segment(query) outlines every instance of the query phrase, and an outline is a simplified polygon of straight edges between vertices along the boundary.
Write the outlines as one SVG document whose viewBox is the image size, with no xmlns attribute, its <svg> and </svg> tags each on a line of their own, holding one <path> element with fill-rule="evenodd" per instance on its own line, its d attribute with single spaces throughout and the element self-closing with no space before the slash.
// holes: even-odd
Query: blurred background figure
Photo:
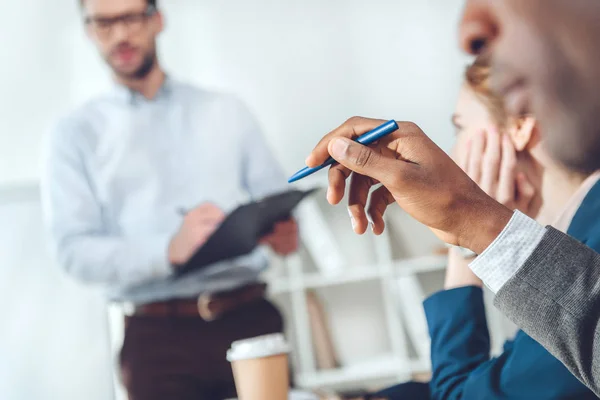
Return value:
<svg viewBox="0 0 600 400">
<path fill-rule="evenodd" d="M 456 20 L 463 4 L 460 0 L 425 2 L 379 0 L 364 2 L 310 0 L 301 4 L 263 0 L 220 2 L 180 0 L 159 3 L 161 14 L 147 14 L 142 0 L 129 10 L 96 8 L 107 5 L 125 7 L 129 2 L 81 2 L 73 0 L 55 3 L 40 1 L 13 3 L 0 17 L 6 52 L 0 65 L 2 88 L 0 103 L 5 111 L 0 119 L 0 253 L 2 260 L 0 283 L 6 324 L 0 335 L 0 395 L 12 399 L 110 399 L 113 364 L 123 344 L 107 335 L 106 298 L 121 298 L 129 303 L 154 302 L 171 293 L 153 277 L 134 284 L 141 275 L 126 272 L 159 254 L 159 245 L 147 245 L 142 260 L 122 252 L 132 262 L 126 268 L 102 269 L 103 279 L 124 284 L 81 284 L 81 280 L 101 282 L 71 256 L 59 264 L 70 267 L 68 275 L 46 251 L 38 189 L 40 177 L 65 176 L 39 166 L 39 149 L 82 154 L 69 159 L 68 170 L 81 171 L 77 165 L 85 165 L 85 184 L 69 173 L 67 184 L 44 185 L 45 193 L 94 187 L 93 173 L 104 171 L 92 208 L 82 207 L 82 196 L 74 195 L 52 214 L 69 216 L 56 224 L 61 231 L 76 219 L 77 229 L 98 238 L 121 224 L 119 235 L 152 236 L 163 243 L 181 227 L 180 207 L 188 211 L 209 202 L 225 213 L 255 194 L 242 188 L 240 198 L 203 179 L 204 166 L 220 154 L 222 148 L 189 145 L 174 158 L 163 156 L 172 146 L 184 147 L 183 126 L 176 129 L 173 121 L 192 112 L 156 88 L 189 89 L 192 98 L 200 86 L 208 103 L 214 93 L 234 93 L 239 100 L 224 94 L 213 103 L 236 113 L 228 115 L 228 132 L 250 119 L 260 130 L 274 160 L 272 172 L 285 178 L 302 166 L 306 153 L 327 128 L 350 115 L 367 114 L 418 120 L 445 149 L 453 142 L 447 117 L 452 111 L 464 61 L 455 45 Z M 303 388 L 362 394 L 410 378 L 416 373 L 428 374 L 428 345 L 421 303 L 423 297 L 442 288 L 445 258 L 430 256 L 440 245 L 426 230 L 400 212 L 390 214 L 390 238 L 354 237 L 346 208 L 329 208 L 318 195 L 302 215 L 302 248 L 298 256 L 287 256 L 282 268 L 275 256 L 261 278 L 269 282 L 269 297 L 285 315 L 286 331 L 292 341 L 295 382 Z M 336 363 L 316 363 L 310 324 L 306 324 L 306 291 L 320 299 L 333 344 Z M 166 26 L 157 37 L 158 60 L 169 76 L 161 86 L 159 69 L 152 66 L 146 80 L 115 76 L 119 70 L 129 75 L 153 53 L 157 20 Z M 175 188 L 159 195 L 155 189 L 198 149 L 190 168 L 167 182 Z M 106 233 L 89 230 L 90 210 L 102 208 L 101 221 L 108 224 Z M 337 246 L 315 253 L 304 243 L 331 237 Z M 236 158 L 230 152 L 213 172 L 230 173 Z M 492 323 L 493 341 L 503 343 L 505 329 Z M 73 248 L 82 235 L 71 235 L 60 243 L 64 249 Z M 186 127 L 207 123 L 205 112 L 197 112 Z M 123 354 L 125 359 L 139 351 L 127 339 Z M 94 161 L 91 149 L 103 143 L 103 159 Z M 250 190 L 269 191 L 288 187 L 275 182 L 272 189 L 250 185 Z M 327 174 L 323 173 L 305 184 L 320 187 Z M 130 324 L 129 338 L 143 330 L 137 322 Z M 226 133 L 210 146 L 229 146 Z M 153 176 L 142 182 L 135 178 L 151 170 Z M 196 295 L 201 288 L 194 283 L 185 288 Z M 100 39 L 103 28 L 111 31 L 110 39 Z M 242 134 L 244 147 L 255 136 Z M 233 178 L 225 181 L 232 188 L 240 182 Z M 110 17 L 85 23 L 85 17 Z M 126 45 L 115 41 L 129 34 Z M 109 325 L 119 328 L 119 315 Z M 228 151 L 245 151 L 232 144 Z M 135 200 L 125 201 L 131 193 L 137 193 Z M 108 191 L 122 196 L 106 198 Z M 150 158 L 142 154 L 158 149 Z M 274 182 L 263 178 L 259 186 Z M 154 210 L 149 218 L 144 210 Z"/>
<path fill-rule="evenodd" d="M 90 101 L 60 121 L 51 134 L 45 159 L 42 192 L 50 236 L 60 263 L 69 274 L 86 283 L 105 286 L 110 301 L 131 304 L 121 355 L 121 376 L 131 399 L 189 398 L 210 400 L 235 397 L 235 388 L 229 364 L 223 356 L 234 340 L 283 331 L 282 317 L 274 306 L 264 298 L 264 285 L 259 282 L 259 275 L 268 263 L 262 251 L 221 263 L 178 279 L 172 277 L 205 242 L 223 220 L 226 212 L 250 197 L 260 197 L 284 190 L 286 180 L 269 150 L 253 117 L 242 103 L 233 97 L 201 90 L 166 77 L 157 58 L 156 39 L 163 29 L 163 20 L 155 0 L 81 0 L 82 14 L 89 36 L 113 72 L 116 85 L 108 93 Z M 262 241 L 281 256 L 297 250 L 297 228 L 293 219 L 279 224 Z M 199 296 L 211 308 L 199 310 Z M 190 210 L 180 216 L 179 209 Z"/>
</svg>

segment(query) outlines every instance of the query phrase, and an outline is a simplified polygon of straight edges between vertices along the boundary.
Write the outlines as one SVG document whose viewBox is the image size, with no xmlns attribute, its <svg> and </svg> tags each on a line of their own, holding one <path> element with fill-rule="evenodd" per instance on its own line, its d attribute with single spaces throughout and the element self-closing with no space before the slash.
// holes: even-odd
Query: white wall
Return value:
<svg viewBox="0 0 600 400">
<path fill-rule="evenodd" d="M 108 338 L 107 316 L 102 297 L 97 291 L 82 287 L 66 277 L 52 260 L 47 251 L 43 231 L 40 227 L 41 217 L 41 208 L 34 188 L 21 191 L 13 190 L 0 190 L 0 283 L 1 320 L 0 339 L 0 398 L 8 400 L 35 400 L 73 399 L 106 400 L 112 397 L 112 378 L 110 365 L 113 361 Z M 13 198 L 16 192 L 22 192 L 18 199 Z"/>
<path fill-rule="evenodd" d="M 207 86 L 236 92 L 250 104 L 261 120 L 274 150 L 289 173 L 297 169 L 318 138 L 354 114 L 415 120 L 439 143 L 447 147 L 452 135 L 449 119 L 464 62 L 457 49 L 455 37 L 457 18 L 462 0 L 307 0 L 300 2 L 268 0 L 230 0 L 226 1 L 170 0 L 164 6 L 168 26 L 160 45 L 164 63 L 173 75 Z M 0 41 L 3 50 L 0 84 L 0 184 L 37 180 L 38 174 L 38 157 L 41 138 L 56 116 L 91 94 L 106 87 L 108 77 L 95 53 L 83 36 L 75 0 L 43 1 L 39 0 L 1 1 L 6 11 L 0 14 Z"/>
<path fill-rule="evenodd" d="M 286 169 L 291 172 L 301 166 L 307 153 L 322 135 L 352 115 L 361 115 L 416 120 L 441 143 L 446 144 L 451 140 L 450 116 L 463 64 L 456 46 L 455 33 L 460 0 L 401 1 L 379 0 L 307 0 L 300 2 L 262 0 L 254 1 L 235 0 L 227 2 L 180 0 L 173 2 L 167 13 L 170 32 L 165 35 L 162 48 L 169 69 L 184 77 L 204 85 L 222 87 L 237 92 L 253 106 L 263 123 L 272 145 Z"/>
<path fill-rule="evenodd" d="M 262 123 L 271 146 L 289 174 L 301 166 L 307 153 L 322 135 L 352 115 L 360 115 L 417 121 L 444 149 L 452 142 L 452 129 L 449 122 L 465 61 L 457 51 L 455 31 L 462 0 L 305 0 L 300 2 L 280 0 L 163 0 L 168 27 L 160 42 L 163 63 L 172 75 L 208 87 L 235 92 L 250 104 Z M 2 51 L 0 70 L 0 186 L 37 181 L 39 148 L 44 134 L 58 115 L 107 86 L 109 76 L 83 34 L 75 0 L 0 0 L 4 12 L 0 14 L 0 44 Z M 326 296 L 332 307 L 343 302 L 349 293 L 341 289 Z M 22 271 L 14 270 L 16 285 L 37 285 Z M 340 319 L 333 323 L 333 329 L 342 332 L 348 313 L 340 313 Z M 380 315 L 374 312 L 357 324 L 372 326 Z M 355 360 L 363 356 L 358 352 L 341 354 L 345 360 Z M 373 340 L 373 350 L 384 350 L 386 346 Z M 334 220 L 335 224 L 348 228 L 348 220 Z M 90 302 L 85 302 L 93 311 L 98 309 Z M 13 270 L 16 263 L 4 261 Z M 60 299 L 63 305 L 70 297 Z M 372 302 L 371 309 L 380 303 Z"/>
</svg>

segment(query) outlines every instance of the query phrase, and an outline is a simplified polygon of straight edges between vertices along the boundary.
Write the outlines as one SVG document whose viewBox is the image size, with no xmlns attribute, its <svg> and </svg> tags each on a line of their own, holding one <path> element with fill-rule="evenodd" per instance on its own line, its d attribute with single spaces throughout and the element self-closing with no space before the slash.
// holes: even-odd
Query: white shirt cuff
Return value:
<svg viewBox="0 0 600 400">
<path fill-rule="evenodd" d="M 511 219 L 505 228 L 486 250 L 469 265 L 473 272 L 490 288 L 493 293 L 497 293 L 509 279 L 513 277 L 524 264 L 534 251 L 546 232 L 546 228 L 519 211 L 515 211 Z"/>
<path fill-rule="evenodd" d="M 169 260 L 169 247 L 173 234 L 166 234 L 150 239 L 147 245 L 147 254 L 149 258 L 145 264 L 150 266 L 151 271 L 149 279 L 162 279 L 173 275 L 175 270 Z"/>
</svg>

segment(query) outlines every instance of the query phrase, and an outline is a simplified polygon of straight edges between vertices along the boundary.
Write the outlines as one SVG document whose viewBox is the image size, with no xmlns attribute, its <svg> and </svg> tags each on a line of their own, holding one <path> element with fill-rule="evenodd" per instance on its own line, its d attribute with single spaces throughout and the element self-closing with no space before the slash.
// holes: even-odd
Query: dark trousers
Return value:
<svg viewBox="0 0 600 400">
<path fill-rule="evenodd" d="M 129 395 L 129 400 L 220 400 L 237 397 L 230 364 L 226 359 L 226 352 L 233 341 L 283 331 L 283 319 L 277 308 L 265 299 L 244 306 L 223 316 L 216 321 L 206 322 L 199 317 L 160 317 L 138 316 L 128 317 L 126 321 L 125 336 L 120 360 L 123 383 Z"/>
</svg>

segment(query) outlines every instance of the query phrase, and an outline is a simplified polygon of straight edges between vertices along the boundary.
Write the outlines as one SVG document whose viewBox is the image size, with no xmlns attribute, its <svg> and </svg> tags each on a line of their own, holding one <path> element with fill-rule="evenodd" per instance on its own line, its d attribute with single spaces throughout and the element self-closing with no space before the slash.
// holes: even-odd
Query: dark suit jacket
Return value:
<svg viewBox="0 0 600 400">
<path fill-rule="evenodd" d="M 415 388 L 401 385 L 386 393 L 393 399 L 430 398 L 442 400 L 461 399 L 594 399 L 595 395 L 574 376 L 564 365 L 524 332 L 520 330 L 513 340 L 505 342 L 503 354 L 496 358 L 489 358 L 490 342 L 485 313 L 482 289 L 474 287 L 465 287 L 437 293 L 425 301 L 424 305 L 432 343 L 431 351 L 433 374 L 428 393 L 422 387 L 417 398 Z M 567 233 L 596 250 L 600 250 L 600 182 L 590 191 L 579 208 Z M 555 330 L 561 326 L 561 321 L 555 321 Z M 567 262 L 562 268 L 570 268 Z M 413 395 L 408 397 L 410 391 Z"/>
</svg>

